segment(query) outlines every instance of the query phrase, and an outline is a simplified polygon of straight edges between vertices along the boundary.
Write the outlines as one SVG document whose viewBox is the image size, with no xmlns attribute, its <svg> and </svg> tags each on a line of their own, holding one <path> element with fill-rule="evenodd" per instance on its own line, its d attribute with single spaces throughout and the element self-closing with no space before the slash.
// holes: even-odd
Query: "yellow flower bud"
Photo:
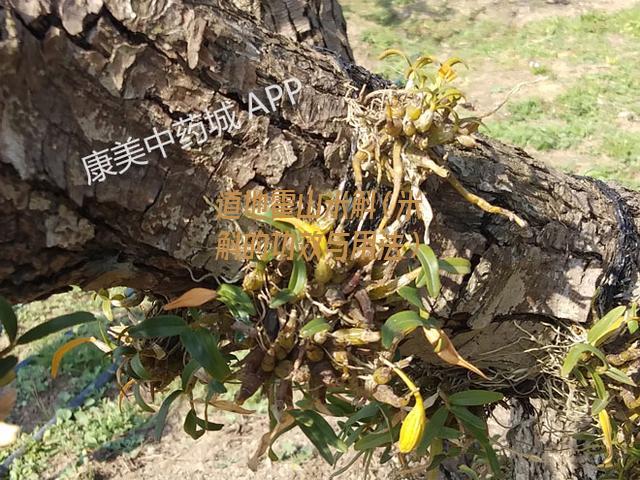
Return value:
<svg viewBox="0 0 640 480">
<path fill-rule="evenodd" d="M 433 110 L 425 110 L 415 122 L 415 127 L 419 132 L 423 133 L 427 131 L 431 127 L 433 119 Z"/>
<path fill-rule="evenodd" d="M 419 445 L 425 430 L 427 420 L 421 395 L 418 392 L 415 396 L 416 402 L 413 408 L 405 418 L 402 424 L 399 437 L 398 446 L 400 453 L 408 453 L 414 450 Z"/>
</svg>

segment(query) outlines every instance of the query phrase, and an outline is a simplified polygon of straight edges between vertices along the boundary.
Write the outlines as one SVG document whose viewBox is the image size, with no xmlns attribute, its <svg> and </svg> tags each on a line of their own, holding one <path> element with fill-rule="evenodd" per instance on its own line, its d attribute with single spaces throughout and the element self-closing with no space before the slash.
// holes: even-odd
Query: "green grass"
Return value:
<svg viewBox="0 0 640 480">
<path fill-rule="evenodd" d="M 22 436 L 15 448 L 26 445 L 27 452 L 13 463 L 10 474 L 10 480 L 36 479 L 41 478 L 43 473 L 52 463 L 59 464 L 60 472 L 56 472 L 63 478 L 78 467 L 91 451 L 106 445 L 124 450 L 129 449 L 141 441 L 140 437 L 125 437 L 118 442 L 114 442 L 114 438 L 121 436 L 133 428 L 141 426 L 145 419 L 133 405 L 125 402 L 121 411 L 115 402 L 107 398 L 98 400 L 91 399 L 80 409 L 73 411 L 66 409 L 57 409 L 57 423 L 46 432 L 41 442 L 36 442 L 28 435 Z M 8 455 L 7 449 L 0 451 L 0 455 L 4 458 Z"/>
<path fill-rule="evenodd" d="M 640 184 L 640 128 L 625 130 L 618 120 L 619 112 L 628 111 L 640 116 L 640 98 L 637 87 L 640 74 L 640 5 L 613 13 L 591 12 L 575 17 L 553 17 L 516 26 L 492 20 L 481 20 L 447 11 L 424 14 L 431 6 L 426 2 L 384 2 L 372 0 L 347 0 L 347 21 L 358 22 L 358 12 L 369 12 L 365 18 L 376 26 L 366 24 L 360 38 L 370 47 L 367 54 L 371 60 L 385 48 L 399 48 L 412 57 L 426 53 L 441 58 L 456 56 L 463 58 L 471 67 L 470 71 L 461 71 L 460 75 L 472 83 L 474 73 L 490 65 L 491 71 L 510 70 L 547 77 L 564 86 L 564 91 L 554 98 L 532 97 L 507 105 L 508 115 L 485 121 L 490 135 L 509 143 L 542 151 L 571 150 L 594 159 L 588 174 L 618 181 L 636 189 Z M 403 61 L 395 59 L 377 63 L 374 70 L 397 82 L 402 81 Z M 600 165 L 603 157 L 611 160 L 614 165 Z M 380 11 L 384 5 L 390 5 L 386 15 Z M 500 85 L 499 72 L 495 84 Z"/>
<path fill-rule="evenodd" d="M 79 336 L 100 336 L 100 329 L 97 322 L 76 327 L 71 333 L 60 332 L 19 348 L 16 352 L 22 360 L 30 356 L 30 361 L 18 371 L 16 379 L 17 397 L 16 407 L 8 420 L 24 427 L 25 422 L 36 431 L 55 414 L 58 422 L 46 432 L 41 442 L 34 441 L 31 432 L 23 432 L 15 445 L 0 450 L 0 461 L 22 446 L 27 446 L 26 453 L 12 464 L 10 478 L 18 480 L 42 478 L 46 470 L 47 476 L 56 473 L 57 478 L 79 478 L 77 474 L 91 452 L 99 448 L 115 451 L 126 451 L 142 441 L 141 434 L 127 432 L 142 425 L 148 417 L 140 412 L 133 402 L 125 402 L 121 411 L 118 406 L 113 385 L 109 384 L 93 392 L 81 407 L 72 411 L 65 407 L 80 391 L 92 383 L 96 378 L 110 363 L 110 359 L 92 345 L 82 345 L 67 353 L 62 361 L 58 378 L 52 379 L 50 371 L 52 357 L 57 349 L 70 339 Z M 99 304 L 92 300 L 92 295 L 75 290 L 66 294 L 56 295 L 43 302 L 34 302 L 16 307 L 20 332 L 59 315 L 81 310 L 95 312 L 103 326 L 108 322 L 99 313 Z"/>
</svg>

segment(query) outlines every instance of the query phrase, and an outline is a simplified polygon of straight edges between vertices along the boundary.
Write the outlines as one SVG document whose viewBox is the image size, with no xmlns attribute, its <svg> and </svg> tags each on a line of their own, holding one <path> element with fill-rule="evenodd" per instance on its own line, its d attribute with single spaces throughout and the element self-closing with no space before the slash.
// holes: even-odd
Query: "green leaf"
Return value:
<svg viewBox="0 0 640 480">
<path fill-rule="evenodd" d="M 440 435 L 442 439 L 455 440 L 461 437 L 463 433 L 460 431 L 456 429 L 447 427 L 443 427 L 443 428 Z"/>
<path fill-rule="evenodd" d="M 293 267 L 287 288 L 281 290 L 274 295 L 269 305 L 272 308 L 276 308 L 300 297 L 307 285 L 307 273 L 305 261 L 300 258 L 296 258 L 293 262 Z"/>
<path fill-rule="evenodd" d="M 110 299 L 106 299 L 102 301 L 102 309 L 103 313 L 107 319 L 107 320 L 112 321 L 113 321 L 113 314 L 111 305 L 111 301 Z"/>
<path fill-rule="evenodd" d="M 321 415 L 316 412 L 309 410 L 290 410 L 289 412 L 294 418 L 296 423 L 319 451 L 320 454 L 329 464 L 334 465 L 334 456 L 329 447 L 331 446 L 344 453 L 348 448 L 346 444 L 338 437 L 332 428 Z"/>
<path fill-rule="evenodd" d="M 166 337 L 178 336 L 188 328 L 186 323 L 181 317 L 174 315 L 162 315 L 154 317 L 148 318 L 126 330 L 129 335 L 135 338 L 143 338 Z"/>
<path fill-rule="evenodd" d="M 438 262 L 439 268 L 444 271 L 448 273 L 461 275 L 465 275 L 471 273 L 471 264 L 469 260 L 463 258 L 453 257 L 449 257 L 447 258 L 441 258 Z"/>
<path fill-rule="evenodd" d="M 455 406 L 450 408 L 454 414 L 471 434 L 475 437 L 483 448 L 494 474 L 499 475 L 501 471 L 500 465 L 496 454 L 486 433 L 486 426 L 484 421 L 470 412 L 469 410 L 464 407 L 459 407 Z"/>
<path fill-rule="evenodd" d="M 193 439 L 197 440 L 205 433 L 205 429 L 198 430 L 196 420 L 196 413 L 192 408 L 186 415 L 184 421 L 183 428 L 186 433 L 190 435 Z"/>
<path fill-rule="evenodd" d="M 449 396 L 449 401 L 452 405 L 467 406 L 483 405 L 493 403 L 502 400 L 504 397 L 502 393 L 483 390 L 465 390 L 467 391 L 458 392 Z"/>
<path fill-rule="evenodd" d="M 344 431 L 356 423 L 362 420 L 375 416 L 379 410 L 380 406 L 380 403 L 376 401 L 371 401 L 348 418 L 342 427 Z"/>
<path fill-rule="evenodd" d="M 163 402 L 155 417 L 154 439 L 158 442 L 161 438 L 166 423 L 166 419 L 171 405 L 183 392 L 182 390 L 175 390 L 166 397 Z"/>
<path fill-rule="evenodd" d="M 589 367 L 589 372 L 590 372 L 593 384 L 598 398 L 605 399 L 608 395 L 606 389 L 602 380 L 600 376 L 596 371 Z"/>
<path fill-rule="evenodd" d="M 0 358 L 0 379 L 2 379 L 14 369 L 18 362 L 18 358 L 12 355 Z"/>
<path fill-rule="evenodd" d="M 461 465 L 458 467 L 458 471 L 465 474 L 471 480 L 480 480 L 478 474 L 469 467 L 466 465 Z"/>
<path fill-rule="evenodd" d="M 340 398 L 335 395 L 328 393 L 326 396 L 327 405 L 326 405 L 329 410 L 333 415 L 341 417 L 352 415 L 356 410 L 352 403 Z"/>
<path fill-rule="evenodd" d="M 408 334 L 416 328 L 424 325 L 424 319 L 415 311 L 408 310 L 393 314 L 386 320 L 381 330 L 381 334 L 382 346 L 386 349 L 390 348 L 396 337 L 403 337 Z"/>
<path fill-rule="evenodd" d="M 12 306 L 5 298 L 0 296 L 0 321 L 12 345 L 16 337 L 18 328 L 17 323 L 17 318 L 14 311 Z"/>
<path fill-rule="evenodd" d="M 440 292 L 441 284 L 439 274 L 439 265 L 437 257 L 431 248 L 426 245 L 419 245 L 416 249 L 417 256 L 422 266 L 424 273 L 423 281 L 426 286 L 430 296 L 433 298 L 437 297 Z M 423 286 L 422 281 L 419 285 L 417 281 L 415 286 L 419 287 Z"/>
<path fill-rule="evenodd" d="M 385 445 L 389 445 L 396 441 L 398 437 L 401 425 L 402 424 L 398 424 L 390 431 L 386 429 L 384 431 L 371 433 L 363 436 L 355 443 L 354 447 L 355 451 L 368 450 Z"/>
<path fill-rule="evenodd" d="M 269 307 L 274 309 L 283 305 L 295 299 L 297 297 L 287 287 L 277 292 L 272 298 L 269 304 Z"/>
<path fill-rule="evenodd" d="M 144 411 L 155 413 L 155 409 L 147 404 L 144 400 L 140 391 L 140 384 L 135 383 L 132 389 L 134 396 L 136 402 L 139 407 Z"/>
<path fill-rule="evenodd" d="M 95 321 L 96 319 L 94 315 L 88 312 L 82 311 L 60 316 L 41 324 L 29 330 L 24 334 L 18 338 L 17 343 L 18 345 L 29 343 L 40 339 L 54 333 L 77 325 Z"/>
<path fill-rule="evenodd" d="M 603 353 L 598 349 L 591 345 L 585 343 L 581 343 L 573 346 L 568 352 L 562 367 L 561 370 L 561 375 L 566 378 L 573 370 L 584 353 L 588 352 L 591 353 L 600 359 L 605 366 L 608 364 Z"/>
<path fill-rule="evenodd" d="M 141 361 L 140 354 L 136 353 L 132 358 L 130 362 L 131 372 L 139 379 L 148 380 L 152 378 L 151 374 L 147 371 Z"/>
<path fill-rule="evenodd" d="M 608 404 L 610 400 L 610 396 L 608 394 L 603 398 L 596 398 L 593 403 L 591 410 L 592 415 L 595 416 L 599 414 L 599 412 L 603 410 Z"/>
<path fill-rule="evenodd" d="M 442 438 L 443 429 L 449 415 L 449 411 L 444 407 L 440 407 L 427 422 L 424 433 L 416 452 L 420 456 L 424 455 L 435 438 Z"/>
<path fill-rule="evenodd" d="M 634 301 L 630 306 L 628 311 L 626 312 L 625 316 L 627 319 L 627 326 L 630 334 L 634 335 L 633 334 L 637 332 L 639 327 L 637 310 L 638 306 Z"/>
<path fill-rule="evenodd" d="M 404 286 L 397 291 L 398 295 L 410 303 L 410 304 L 419 309 L 423 309 L 424 307 L 420 299 L 420 295 L 419 294 L 418 289 L 408 286 Z"/>
<path fill-rule="evenodd" d="M 587 336 L 588 343 L 595 346 L 604 339 L 611 333 L 621 326 L 624 320 L 623 316 L 627 307 L 623 306 L 619 306 L 609 311 L 604 317 L 603 317 L 594 324 L 592 328 L 588 331 Z"/>
<path fill-rule="evenodd" d="M 234 317 L 241 319 L 245 319 L 256 314 L 256 309 L 251 299 L 247 293 L 238 286 L 227 284 L 223 284 L 218 287 L 216 299 L 222 302 L 227 306 Z"/>
<path fill-rule="evenodd" d="M 603 372 L 603 374 L 616 381 L 620 383 L 626 384 L 632 386 L 637 386 L 635 382 L 623 371 L 617 368 L 610 366 L 607 370 Z"/>
<path fill-rule="evenodd" d="M 207 421 L 198 417 L 194 409 L 191 409 L 185 417 L 183 428 L 192 438 L 197 440 L 199 438 L 207 431 L 216 431 L 222 429 L 223 425 Z"/>
<path fill-rule="evenodd" d="M 187 329 L 181 333 L 181 339 L 183 344 L 191 356 L 195 360 L 214 378 L 220 380 L 224 380 L 230 374 L 230 370 L 227 364 L 217 346 L 217 341 L 211 332 L 203 328 Z"/>
<path fill-rule="evenodd" d="M 222 394 L 227 392 L 226 386 L 220 382 L 214 379 L 212 379 L 207 386 L 207 393 L 204 401 L 208 403 L 211 398 L 216 394 Z"/>
<path fill-rule="evenodd" d="M 196 415 L 195 418 L 196 423 L 198 426 L 206 431 L 217 431 L 221 430 L 224 426 L 223 424 L 214 423 L 200 418 Z"/>
<path fill-rule="evenodd" d="M 186 391 L 189 383 L 192 377 L 196 370 L 200 367 L 199 363 L 195 360 L 191 359 L 185 367 L 181 375 L 181 380 L 182 390 Z"/>
<path fill-rule="evenodd" d="M 471 425 L 477 429 L 484 431 L 486 427 L 484 420 L 474 414 L 466 408 L 461 406 L 455 406 L 451 405 L 449 409 L 463 424 L 467 425 Z"/>
<path fill-rule="evenodd" d="M 299 333 L 301 338 L 307 338 L 311 337 L 317 333 L 330 330 L 330 326 L 323 317 L 317 317 L 307 323 L 301 328 Z"/>
<path fill-rule="evenodd" d="M 302 294 L 306 286 L 307 282 L 307 276 L 306 263 L 300 258 L 296 258 L 293 262 L 293 266 L 290 279 L 288 285 L 289 290 L 295 295 L 298 296 Z"/>
</svg>

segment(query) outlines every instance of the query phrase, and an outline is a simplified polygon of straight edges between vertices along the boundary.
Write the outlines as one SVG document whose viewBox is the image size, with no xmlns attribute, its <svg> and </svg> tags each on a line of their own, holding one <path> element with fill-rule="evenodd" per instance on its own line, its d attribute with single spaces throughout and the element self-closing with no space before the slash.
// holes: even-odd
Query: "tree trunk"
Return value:
<svg viewBox="0 0 640 480">
<path fill-rule="evenodd" d="M 334 1 L 309 0 L 305 11 L 297 1 L 236 1 L 243 11 L 227 2 L 137 2 L 109 0 L 58 1 L 0 0 L 0 207 L 0 293 L 15 301 L 30 301 L 78 285 L 88 289 L 125 285 L 172 297 L 197 284 L 193 278 L 211 274 L 202 284 L 215 285 L 215 277 L 236 275 L 239 263 L 214 259 L 217 233 L 224 228 L 203 196 L 213 199 L 224 190 L 292 188 L 298 191 L 335 187 L 350 171 L 351 132 L 340 119 L 346 115 L 345 96 L 354 88 L 380 89 L 386 82 L 347 62 L 351 57 L 340 9 Z M 473 271 L 460 283 L 450 283 L 439 307 L 462 354 L 500 380 L 521 369 L 527 370 L 510 392 L 518 398 L 518 387 L 545 376 L 536 365 L 537 353 L 522 353 L 533 344 L 523 331 L 539 339 L 554 339 L 554 325 L 590 320 L 592 297 L 599 312 L 638 293 L 640 194 L 594 180 L 560 173 L 514 148 L 481 136 L 475 148 L 448 147 L 450 165 L 465 187 L 489 201 L 512 210 L 528 222 L 527 229 L 468 205 L 449 185 L 434 178 L 423 185 L 436 213 L 430 234 L 435 251 L 444 256 L 457 255 L 472 259 Z M 157 151 L 147 155 L 148 165 L 133 165 L 128 171 L 89 186 L 81 158 L 131 138 L 145 138 L 190 113 L 203 112 L 224 101 L 230 102 L 242 125 L 238 131 L 211 138 L 197 149 L 185 150 L 176 145 L 168 146 L 166 159 Z M 513 478 L 595 478 L 573 459 L 539 451 L 540 439 L 533 427 L 527 431 L 537 439 L 528 450 L 518 443 L 518 435 L 506 436 L 512 449 L 544 456 L 541 465 L 516 455 L 528 473 Z M 277 83 L 295 77 L 303 83 L 297 105 L 284 101 L 274 113 L 249 118 L 249 95 Z M 535 426 L 539 419 L 515 401 L 510 414 Z M 404 350 L 426 355 L 418 343 L 409 341 Z M 306 39 L 323 47 L 322 52 L 298 43 Z M 283 7 L 289 8 L 289 27 L 284 21 Z M 513 429 L 524 428 L 514 419 Z"/>
</svg>

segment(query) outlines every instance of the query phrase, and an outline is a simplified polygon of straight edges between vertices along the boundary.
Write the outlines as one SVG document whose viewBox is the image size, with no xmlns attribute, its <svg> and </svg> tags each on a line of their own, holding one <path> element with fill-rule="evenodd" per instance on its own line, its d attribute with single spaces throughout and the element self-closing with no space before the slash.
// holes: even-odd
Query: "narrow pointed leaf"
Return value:
<svg viewBox="0 0 640 480">
<path fill-rule="evenodd" d="M 164 429 L 171 404 L 183 393 L 182 390 L 175 390 L 165 398 L 160 408 L 157 413 L 155 419 L 154 438 L 157 442 L 161 439 Z"/>
<path fill-rule="evenodd" d="M 208 403 L 218 409 L 234 413 L 245 415 L 250 415 L 255 413 L 257 411 L 247 409 L 242 407 L 231 401 L 222 399 L 216 399 L 214 400 L 209 400 Z"/>
<path fill-rule="evenodd" d="M 608 404 L 610 400 L 610 397 L 611 396 L 607 395 L 603 398 L 596 398 L 594 401 L 591 409 L 591 413 L 593 416 L 597 416 Z"/>
<path fill-rule="evenodd" d="M 277 292 L 272 298 L 269 304 L 269 308 L 276 308 L 281 306 L 295 299 L 296 297 L 290 289 L 286 288 Z"/>
<path fill-rule="evenodd" d="M 317 333 L 330 330 L 330 326 L 323 317 L 318 317 L 306 323 L 301 329 L 300 332 L 300 338 L 307 338 L 311 337 Z"/>
<path fill-rule="evenodd" d="M 293 267 L 289 281 L 288 285 L 288 289 L 296 296 L 301 295 L 305 288 L 307 283 L 307 275 L 306 264 L 302 259 L 298 258 L 293 261 Z"/>
<path fill-rule="evenodd" d="M 189 327 L 181 317 L 174 315 L 161 315 L 149 318 L 129 328 L 126 332 L 131 336 L 135 338 L 146 338 L 165 337 L 178 336 Z"/>
<path fill-rule="evenodd" d="M 623 306 L 618 306 L 610 311 L 594 324 L 587 334 L 587 342 L 593 346 L 596 346 L 610 334 L 620 327 L 624 322 L 624 314 L 627 307 Z"/>
<path fill-rule="evenodd" d="M 431 297 L 436 298 L 440 292 L 441 284 L 439 274 L 439 265 L 437 257 L 431 248 L 426 245 L 419 245 L 416 249 L 416 255 L 422 266 L 424 273 L 423 281 Z M 416 286 L 419 287 L 423 286 L 423 283 L 416 282 Z"/>
<path fill-rule="evenodd" d="M 452 405 L 449 409 L 463 424 L 472 426 L 484 432 L 486 429 L 486 422 L 465 407 Z"/>
<path fill-rule="evenodd" d="M 54 379 L 57 376 L 60 364 L 63 357 L 66 353 L 80 345 L 87 343 L 94 343 L 98 340 L 94 337 L 79 337 L 71 340 L 67 342 L 57 349 L 52 358 L 51 365 L 51 375 Z"/>
<path fill-rule="evenodd" d="M 17 323 L 17 318 L 14 311 L 12 306 L 5 298 L 0 296 L 0 321 L 2 324 L 4 330 L 8 337 L 11 344 L 14 342 L 16 337 L 18 328 Z"/>
<path fill-rule="evenodd" d="M 428 421 L 421 441 L 417 449 L 418 456 L 424 455 L 429 447 L 432 441 L 437 438 L 442 438 L 443 430 L 445 424 L 449 416 L 449 411 L 444 407 L 440 407 Z"/>
<path fill-rule="evenodd" d="M 591 345 L 582 343 L 573 346 L 568 352 L 562 367 L 561 370 L 561 375 L 566 378 L 573 370 L 581 359 L 582 355 L 588 352 L 598 357 L 602 361 L 604 365 L 608 365 L 606 359 L 603 353 L 598 349 Z"/>
<path fill-rule="evenodd" d="M 140 389 L 140 384 L 135 383 L 132 389 L 136 403 L 142 410 L 152 413 L 154 413 L 157 411 L 155 409 L 146 403 L 142 396 Z"/>
<path fill-rule="evenodd" d="M 2 379 L 12 371 L 18 362 L 18 358 L 12 355 L 0 358 L 0 379 Z"/>
<path fill-rule="evenodd" d="M 238 286 L 227 284 L 221 284 L 217 291 L 218 300 L 224 303 L 230 310 L 234 317 L 243 319 L 256 314 L 256 309 L 251 299 L 247 293 Z"/>
<path fill-rule="evenodd" d="M 194 288 L 189 290 L 179 297 L 168 303 L 162 309 L 167 310 L 190 307 L 198 307 L 216 298 L 218 293 L 216 290 L 214 290 L 203 288 Z"/>
<path fill-rule="evenodd" d="M 320 454 L 329 464 L 334 465 L 334 456 L 329 447 L 333 447 L 344 453 L 347 451 L 347 446 L 336 434 L 332 428 L 320 414 L 311 410 L 290 410 L 290 414 L 294 417 L 296 423 L 319 451 Z"/>
<path fill-rule="evenodd" d="M 603 374 L 616 381 L 620 383 L 626 384 L 632 386 L 637 386 L 635 382 L 625 373 L 621 370 L 617 368 L 610 366 Z"/>
<path fill-rule="evenodd" d="M 17 339 L 17 344 L 26 344 L 40 339 L 56 332 L 82 324 L 91 322 L 96 320 L 95 316 L 88 312 L 81 311 L 70 314 L 60 316 L 34 327 Z"/>
<path fill-rule="evenodd" d="M 463 258 L 453 257 L 439 259 L 438 264 L 440 269 L 448 273 L 461 275 L 465 275 L 471 273 L 471 264 L 469 260 Z"/>
<path fill-rule="evenodd" d="M 473 406 L 489 404 L 502 400 L 504 396 L 502 393 L 484 390 L 468 390 L 455 393 L 449 396 L 449 401 L 451 405 L 468 406 Z"/>
<path fill-rule="evenodd" d="M 397 293 L 401 297 L 410 303 L 410 304 L 419 309 L 423 309 L 424 307 L 420 299 L 420 295 L 417 289 L 409 286 L 404 286 L 399 289 Z"/>
<path fill-rule="evenodd" d="M 139 353 L 136 353 L 131 359 L 130 363 L 130 367 L 133 374 L 139 379 L 148 380 L 152 378 L 151 374 L 149 373 L 142 363 L 141 358 Z"/>
<path fill-rule="evenodd" d="M 200 364 L 195 360 L 191 359 L 184 368 L 181 377 L 181 382 L 182 390 L 186 391 L 190 381 L 193 375 L 198 368 L 200 368 Z"/>
<path fill-rule="evenodd" d="M 230 370 L 224 358 L 217 347 L 217 342 L 212 333 L 202 327 L 197 329 L 186 329 L 181 334 L 181 339 L 183 344 L 193 359 L 195 359 L 212 377 L 218 380 L 224 380 L 230 374 Z"/>
<path fill-rule="evenodd" d="M 205 432 L 204 428 L 199 430 L 196 421 L 196 413 L 192 408 L 186 415 L 184 421 L 183 428 L 185 432 L 195 440 L 199 439 Z"/>
<path fill-rule="evenodd" d="M 422 326 L 424 321 L 417 312 L 410 310 L 394 313 L 386 320 L 381 330 L 382 332 L 382 346 L 387 350 L 393 343 L 394 339 L 403 337 L 408 334 L 416 328 Z"/>
<path fill-rule="evenodd" d="M 400 424 L 394 426 L 391 431 L 387 430 L 367 434 L 363 436 L 355 443 L 354 447 L 355 451 L 368 450 L 385 445 L 393 444 L 399 436 Z"/>
</svg>

